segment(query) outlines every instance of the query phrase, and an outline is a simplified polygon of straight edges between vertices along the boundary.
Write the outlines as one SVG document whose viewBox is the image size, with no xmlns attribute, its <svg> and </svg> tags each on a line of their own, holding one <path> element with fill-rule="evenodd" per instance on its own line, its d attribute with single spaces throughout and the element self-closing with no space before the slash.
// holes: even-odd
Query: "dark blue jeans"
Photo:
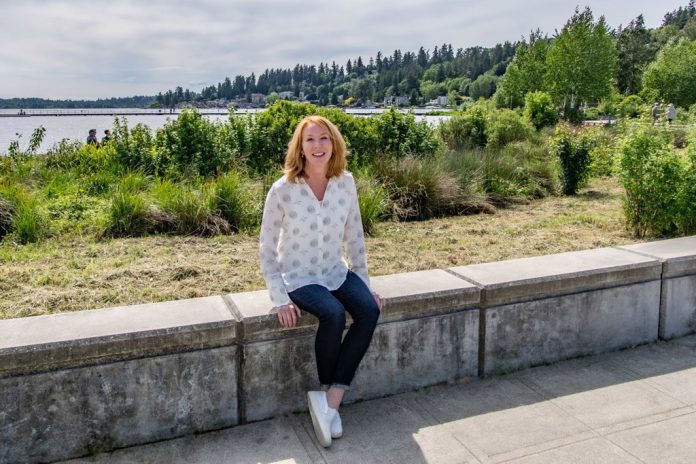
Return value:
<svg viewBox="0 0 696 464">
<path fill-rule="evenodd" d="M 313 284 L 301 287 L 289 293 L 290 300 L 302 310 L 312 314 L 318 318 L 319 324 L 315 340 L 315 350 L 319 380 L 322 385 L 335 386 L 348 389 L 356 371 L 370 344 L 380 314 L 380 310 L 369 289 L 357 275 L 349 270 L 346 280 L 337 290 L 331 291 L 320 285 Z M 343 334 L 346 323 L 346 311 L 351 315 L 353 322 L 343 339 Z"/>
</svg>

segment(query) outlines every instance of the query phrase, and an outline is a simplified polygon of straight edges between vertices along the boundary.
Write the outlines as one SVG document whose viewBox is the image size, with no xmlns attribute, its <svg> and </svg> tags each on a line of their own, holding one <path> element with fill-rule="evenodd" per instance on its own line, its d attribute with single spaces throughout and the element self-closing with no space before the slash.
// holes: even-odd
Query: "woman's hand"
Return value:
<svg viewBox="0 0 696 464">
<path fill-rule="evenodd" d="M 376 292 L 372 292 L 372 295 L 379 308 L 380 312 L 381 312 L 384 306 L 384 299 L 377 293 Z"/>
<path fill-rule="evenodd" d="M 293 304 L 287 304 L 275 308 L 281 326 L 288 328 L 294 327 L 299 319 L 301 315 L 300 309 Z"/>
</svg>

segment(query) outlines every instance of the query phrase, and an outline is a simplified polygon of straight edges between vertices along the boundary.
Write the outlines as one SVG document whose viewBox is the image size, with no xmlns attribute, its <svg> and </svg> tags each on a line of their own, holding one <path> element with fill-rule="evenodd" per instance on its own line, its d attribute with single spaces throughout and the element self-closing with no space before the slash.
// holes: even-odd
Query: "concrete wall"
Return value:
<svg viewBox="0 0 696 464">
<path fill-rule="evenodd" d="M 317 388 L 313 344 L 316 323 L 306 314 L 294 329 L 281 329 L 265 291 L 0 321 L 0 462 L 46 462 L 198 432 L 207 431 L 306 409 L 305 390 Z M 387 299 L 375 336 L 346 400 L 355 401 L 407 391 L 438 383 L 498 373 L 572 357 L 631 346 L 693 332 L 696 319 L 696 237 L 609 249 L 602 249 L 373 278 L 374 287 Z"/>
</svg>

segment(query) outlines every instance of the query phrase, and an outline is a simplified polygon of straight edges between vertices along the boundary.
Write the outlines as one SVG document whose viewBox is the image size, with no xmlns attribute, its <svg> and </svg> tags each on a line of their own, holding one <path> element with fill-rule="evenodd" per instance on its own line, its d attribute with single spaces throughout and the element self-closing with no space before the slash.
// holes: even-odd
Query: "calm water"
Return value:
<svg viewBox="0 0 696 464">
<path fill-rule="evenodd" d="M 20 149 L 26 149 L 33 131 L 41 125 L 45 128 L 46 132 L 39 152 L 44 152 L 63 139 L 84 141 L 88 134 L 89 129 L 96 128 L 99 140 L 103 135 L 104 129 L 112 129 L 115 116 L 104 114 L 92 115 L 85 115 L 80 113 L 110 113 L 117 112 L 127 119 L 128 126 L 132 127 L 139 123 L 149 126 L 153 131 L 164 126 L 167 121 L 176 118 L 177 114 L 160 113 L 156 110 L 130 109 L 92 109 L 88 110 L 72 109 L 57 110 L 25 110 L 33 116 L 21 117 L 0 117 L 0 155 L 5 154 L 12 140 L 16 140 L 20 134 Z M 426 110 L 416 110 L 417 119 L 424 119 L 430 123 L 435 125 L 448 116 L 430 116 L 418 115 Z M 227 110 L 219 110 L 219 114 L 212 114 L 203 116 L 212 121 L 225 121 L 228 117 Z M 19 110 L 15 109 L 0 109 L 0 115 L 7 114 L 17 114 Z M 58 112 L 65 115 L 59 116 L 49 116 L 45 114 Z M 152 114 L 137 115 L 129 114 L 135 112 Z M 347 113 L 354 113 L 358 111 L 349 109 Z M 377 113 L 384 110 L 375 109 L 371 111 Z"/>
</svg>

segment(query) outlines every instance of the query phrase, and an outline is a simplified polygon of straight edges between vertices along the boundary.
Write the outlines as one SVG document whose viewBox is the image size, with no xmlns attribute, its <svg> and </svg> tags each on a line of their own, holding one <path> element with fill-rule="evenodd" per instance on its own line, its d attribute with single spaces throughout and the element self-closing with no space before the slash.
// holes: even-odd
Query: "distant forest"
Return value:
<svg viewBox="0 0 696 464">
<path fill-rule="evenodd" d="M 322 105 L 360 105 L 383 102 L 400 105 L 412 105 L 425 104 L 439 97 L 447 97 L 449 104 L 482 98 L 490 98 L 504 81 L 508 65 L 516 59 L 515 73 L 521 63 L 533 50 L 553 41 L 538 31 L 530 33 L 529 42 L 506 42 L 490 48 L 480 47 L 456 48 L 447 43 L 426 50 L 421 46 L 417 52 L 396 50 L 388 56 L 378 52 L 375 57 L 349 59 L 345 64 L 323 63 L 316 65 L 297 64 L 294 68 L 280 68 L 266 69 L 262 74 L 238 75 L 197 91 L 178 87 L 154 95 L 92 100 L 51 100 L 36 98 L 0 99 L 0 108 L 64 108 L 226 106 L 230 104 L 243 105 L 251 104 L 261 106 L 279 99 L 305 100 Z M 629 95 L 641 89 L 640 76 L 662 47 L 672 38 L 680 34 L 692 41 L 696 36 L 696 8 L 691 0 L 687 6 L 665 14 L 660 28 L 653 30 L 645 29 L 642 15 L 631 21 L 627 27 L 609 31 L 619 57 L 614 83 L 622 94 Z"/>
<path fill-rule="evenodd" d="M 26 109 L 36 109 L 45 108 L 49 109 L 58 108 L 130 108 L 150 107 L 155 101 L 155 96 L 132 96 L 134 97 L 112 98 L 93 100 L 54 100 L 39 98 L 22 98 L 0 99 L 0 108 L 5 109 L 21 108 Z"/>
</svg>

